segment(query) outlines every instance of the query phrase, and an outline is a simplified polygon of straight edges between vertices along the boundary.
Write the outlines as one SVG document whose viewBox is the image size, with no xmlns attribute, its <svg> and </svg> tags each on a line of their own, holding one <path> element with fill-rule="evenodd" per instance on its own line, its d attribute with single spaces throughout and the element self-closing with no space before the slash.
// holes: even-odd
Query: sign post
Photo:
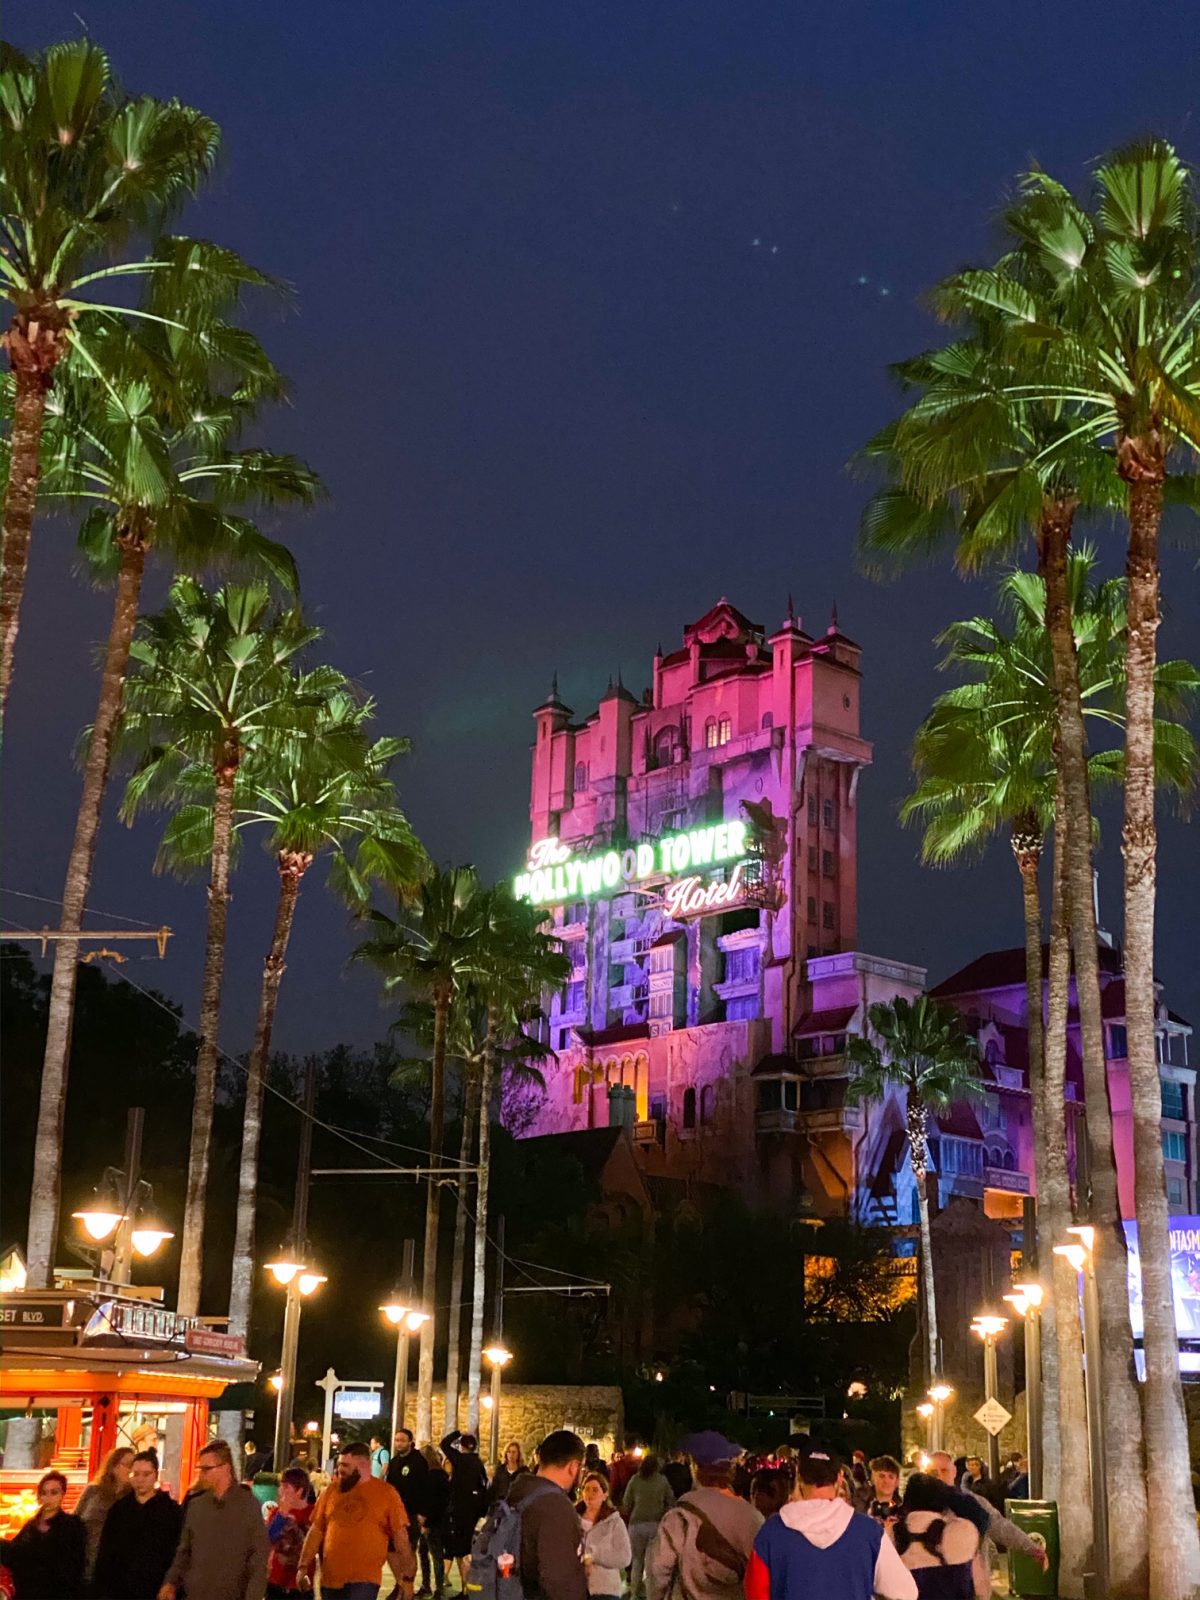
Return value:
<svg viewBox="0 0 1200 1600">
<path fill-rule="evenodd" d="M 319 1469 L 323 1470 L 330 1455 L 333 1417 L 334 1397 L 341 1383 L 332 1367 L 329 1367 L 323 1379 L 317 1381 L 316 1386 L 322 1388 L 325 1394 L 322 1436 L 322 1456 Z"/>
</svg>

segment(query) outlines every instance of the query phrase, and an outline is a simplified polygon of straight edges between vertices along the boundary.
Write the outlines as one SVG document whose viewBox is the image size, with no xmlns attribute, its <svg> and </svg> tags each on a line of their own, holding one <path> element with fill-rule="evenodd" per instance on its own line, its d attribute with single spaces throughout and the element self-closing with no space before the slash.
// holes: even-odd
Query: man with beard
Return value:
<svg viewBox="0 0 1200 1600">
<path fill-rule="evenodd" d="M 310 1589 L 318 1558 L 321 1565 L 321 1593 L 325 1600 L 377 1600 L 385 1562 L 391 1567 L 402 1593 L 409 1594 L 415 1565 L 408 1533 L 408 1518 L 398 1492 L 387 1483 L 372 1476 L 369 1446 L 355 1442 L 343 1447 L 337 1463 L 336 1476 L 318 1500 L 300 1558 L 299 1583 L 302 1590 Z"/>
</svg>

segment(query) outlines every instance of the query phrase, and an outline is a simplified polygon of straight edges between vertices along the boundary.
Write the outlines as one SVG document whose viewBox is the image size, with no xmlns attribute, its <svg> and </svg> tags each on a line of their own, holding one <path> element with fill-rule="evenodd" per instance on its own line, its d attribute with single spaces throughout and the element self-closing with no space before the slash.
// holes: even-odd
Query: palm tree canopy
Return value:
<svg viewBox="0 0 1200 1600">
<path fill-rule="evenodd" d="M 856 1070 L 847 1087 L 847 1101 L 882 1099 L 891 1085 L 905 1090 L 910 1108 L 917 1106 L 935 1114 L 943 1114 L 958 1102 L 980 1098 L 983 1092 L 979 1077 L 978 1045 L 963 1030 L 957 1011 L 923 995 L 911 1002 L 899 996 L 894 1002 L 873 1004 L 868 1011 L 868 1023 L 879 1044 L 869 1037 L 851 1037 L 847 1043 L 847 1057 Z"/>
<path fill-rule="evenodd" d="M 464 866 L 430 870 L 410 904 L 403 906 L 395 919 L 375 909 L 369 917 L 374 933 L 355 950 L 355 957 L 376 967 L 382 975 L 385 994 L 393 995 L 404 989 L 448 1001 L 461 985 L 485 974 L 483 936 L 487 903 L 474 867 Z"/>
</svg>

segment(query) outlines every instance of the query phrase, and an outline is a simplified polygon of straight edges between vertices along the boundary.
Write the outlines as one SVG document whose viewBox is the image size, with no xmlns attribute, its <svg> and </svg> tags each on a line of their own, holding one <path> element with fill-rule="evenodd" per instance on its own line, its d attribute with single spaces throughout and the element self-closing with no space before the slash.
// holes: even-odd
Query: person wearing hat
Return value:
<svg viewBox="0 0 1200 1600">
<path fill-rule="evenodd" d="M 785 1504 L 778 1515 L 767 1520 L 757 1534 L 745 1578 L 745 1600 L 820 1600 L 836 1596 L 838 1600 L 917 1600 L 918 1587 L 881 1523 L 857 1512 L 839 1495 L 842 1473 L 839 1462 L 824 1449 L 814 1448 L 797 1462 L 798 1498 Z"/>
<path fill-rule="evenodd" d="M 697 1482 L 663 1518 L 647 1555 L 645 1568 L 648 1600 L 665 1600 L 668 1595 L 678 1595 L 681 1600 L 738 1600 L 756 1535 L 764 1522 L 760 1511 L 733 1492 L 730 1477 L 741 1448 L 718 1433 L 709 1431 L 685 1440 L 683 1447 L 694 1463 Z"/>
</svg>

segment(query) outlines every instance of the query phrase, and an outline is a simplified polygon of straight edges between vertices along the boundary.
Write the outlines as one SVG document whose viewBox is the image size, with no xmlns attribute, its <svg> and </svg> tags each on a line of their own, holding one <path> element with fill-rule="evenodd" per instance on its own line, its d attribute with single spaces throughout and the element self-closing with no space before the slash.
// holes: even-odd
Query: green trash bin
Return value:
<svg viewBox="0 0 1200 1600">
<path fill-rule="evenodd" d="M 1009 1587 L 1011 1595 L 1028 1596 L 1057 1596 L 1060 1553 L 1057 1503 L 1043 1500 L 1006 1500 L 1005 1513 L 1011 1521 L 1047 1551 L 1050 1563 L 1046 1570 L 1028 1556 L 1016 1551 L 1008 1552 Z"/>
</svg>

